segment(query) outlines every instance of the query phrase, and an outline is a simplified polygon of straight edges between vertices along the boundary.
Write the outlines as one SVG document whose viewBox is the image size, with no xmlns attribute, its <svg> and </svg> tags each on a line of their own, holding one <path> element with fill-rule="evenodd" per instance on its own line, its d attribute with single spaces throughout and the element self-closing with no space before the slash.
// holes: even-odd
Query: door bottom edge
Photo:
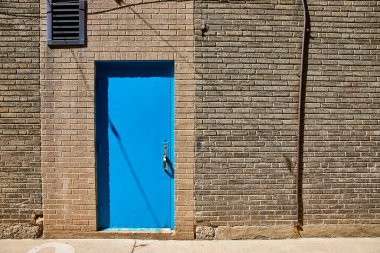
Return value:
<svg viewBox="0 0 380 253">
<path fill-rule="evenodd" d="M 169 228 L 105 228 L 107 229 L 102 229 L 98 231 L 101 232 L 110 233 L 115 232 L 122 232 L 141 233 L 173 233 L 174 231 L 173 229 Z"/>
</svg>

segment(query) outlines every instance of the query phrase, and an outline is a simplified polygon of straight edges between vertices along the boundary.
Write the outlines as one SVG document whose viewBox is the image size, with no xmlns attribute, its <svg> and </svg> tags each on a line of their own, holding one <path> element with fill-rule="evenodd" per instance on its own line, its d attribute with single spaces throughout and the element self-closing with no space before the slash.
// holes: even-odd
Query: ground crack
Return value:
<svg viewBox="0 0 380 253">
<path fill-rule="evenodd" d="M 136 247 L 137 241 L 138 240 L 134 240 L 134 243 L 132 248 L 131 253 L 133 253 Z"/>
</svg>

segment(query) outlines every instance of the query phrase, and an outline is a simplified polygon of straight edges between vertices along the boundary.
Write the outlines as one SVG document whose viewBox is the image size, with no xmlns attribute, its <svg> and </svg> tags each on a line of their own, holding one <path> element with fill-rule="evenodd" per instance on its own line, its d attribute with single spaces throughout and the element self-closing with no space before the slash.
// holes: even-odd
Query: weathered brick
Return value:
<svg viewBox="0 0 380 253">
<path fill-rule="evenodd" d="M 295 218 L 295 175 L 298 89 L 303 20 L 301 3 L 297 1 L 268 1 L 264 2 L 238 1 L 199 1 L 195 4 L 196 119 L 195 219 L 213 226 L 240 226 L 292 224 Z M 378 128 L 378 122 L 373 118 L 380 113 L 379 103 L 372 102 L 378 99 L 379 83 L 379 48 L 376 44 L 378 31 L 373 28 L 380 14 L 373 9 L 377 7 L 376 1 L 315 1 L 309 3 L 312 30 L 309 51 L 308 81 L 306 87 L 304 162 L 304 224 L 350 224 L 354 223 L 373 224 L 378 223 L 379 197 L 370 194 L 380 187 L 375 181 L 368 183 L 366 179 L 376 179 L 379 175 L 372 170 L 379 167 L 376 154 L 377 136 L 372 130 Z M 201 33 L 201 23 L 208 25 L 208 31 Z M 248 212 L 230 212 L 241 208 L 251 210 Z M 346 195 L 353 189 L 363 194 Z"/>
<path fill-rule="evenodd" d="M 96 231 L 94 136 L 94 60 L 176 60 L 175 76 L 176 200 L 176 232 L 192 237 L 194 218 L 197 224 L 215 226 L 260 226 L 292 224 L 295 218 L 295 168 L 298 90 L 303 18 L 300 1 L 201 1 L 180 1 L 153 3 L 142 2 L 134 6 L 118 8 L 117 2 L 101 3 L 89 1 L 87 34 L 88 44 L 83 48 L 46 48 L 46 19 L 38 17 L 44 16 L 46 1 L 9 3 L 6 10 L 13 15 L 27 14 L 21 18 L 0 14 L 0 45 L 0 151 L 1 182 L 0 223 L 28 222 L 31 210 L 41 211 L 41 171 L 43 182 L 45 228 L 48 232 L 60 230 Z M 303 196 L 305 224 L 377 224 L 379 216 L 379 195 L 375 193 L 379 186 L 378 132 L 379 111 L 379 64 L 378 7 L 376 1 L 315 1 L 309 4 L 312 27 L 306 93 Z M 207 25 L 208 31 L 201 32 L 202 22 Z"/>
<path fill-rule="evenodd" d="M 0 74 L 0 104 L 1 108 L 0 117 L 0 175 L 1 179 L 0 196 L 0 223 L 8 224 L 17 232 L 7 234 L 7 227 L 1 226 L 5 230 L 0 232 L 0 238 L 12 236 L 20 238 L 37 236 L 38 229 L 34 231 L 30 224 L 32 220 L 32 210 L 40 214 L 42 207 L 42 199 L 40 154 L 41 144 L 40 136 L 39 83 L 39 20 L 31 17 L 39 14 L 39 1 L 15 1 L 7 3 L 2 8 L 6 14 L 0 14 L 0 53 Z"/>
<path fill-rule="evenodd" d="M 119 6 L 116 2 L 103 3 L 105 2 L 88 1 L 87 46 L 83 48 L 48 48 L 45 41 L 46 31 L 45 25 L 41 24 L 41 68 L 42 168 L 44 208 L 50 215 L 44 218 L 47 222 L 44 227 L 46 232 L 59 230 L 96 231 L 96 215 L 94 125 L 94 64 L 96 60 L 175 60 L 175 87 L 176 101 L 175 105 L 176 115 L 175 124 L 176 148 L 176 183 L 175 188 L 176 204 L 175 225 L 177 234 L 192 237 L 193 226 L 188 217 L 193 217 L 193 191 L 194 141 L 194 95 L 195 87 L 193 75 L 194 70 L 193 61 L 193 4 L 185 1 L 147 3 L 143 1 L 134 1 L 139 4 L 125 8 L 113 9 Z M 46 12 L 46 1 L 41 0 L 41 14 Z M 56 191 L 65 185 L 65 192 Z M 59 212 L 64 208 L 69 215 Z M 107 11 L 108 12 L 96 14 L 98 11 Z M 67 190 L 71 194 L 64 194 Z"/>
</svg>

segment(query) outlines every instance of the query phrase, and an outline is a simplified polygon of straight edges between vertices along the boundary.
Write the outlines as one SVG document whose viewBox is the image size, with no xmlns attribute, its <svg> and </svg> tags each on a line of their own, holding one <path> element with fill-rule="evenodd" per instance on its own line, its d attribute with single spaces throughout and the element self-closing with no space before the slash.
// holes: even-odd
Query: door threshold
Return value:
<svg viewBox="0 0 380 253">
<path fill-rule="evenodd" d="M 101 230 L 101 232 L 111 232 L 109 233 L 115 232 L 140 233 L 171 233 L 175 231 L 169 228 L 108 228 L 106 229 Z"/>
</svg>

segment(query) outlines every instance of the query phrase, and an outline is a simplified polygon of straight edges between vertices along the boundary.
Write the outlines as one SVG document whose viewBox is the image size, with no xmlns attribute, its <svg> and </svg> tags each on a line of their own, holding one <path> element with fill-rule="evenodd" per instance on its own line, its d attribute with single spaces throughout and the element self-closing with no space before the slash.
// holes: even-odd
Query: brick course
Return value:
<svg viewBox="0 0 380 253">
<path fill-rule="evenodd" d="M 175 205 L 175 236 L 179 238 L 193 238 L 193 212 L 194 122 L 194 82 L 193 49 L 194 45 L 193 28 L 193 5 L 191 1 L 173 1 L 153 2 L 139 1 L 112 1 L 106 2 L 88 1 L 87 30 L 87 46 L 82 48 L 48 48 L 46 44 L 44 19 L 41 28 L 41 101 L 42 145 L 42 169 L 45 229 L 45 236 L 52 237 L 69 232 L 93 232 L 97 230 L 96 221 L 95 161 L 94 142 L 94 63 L 98 60 L 175 60 L 175 148 L 176 152 Z M 46 12 L 45 1 L 41 0 L 41 14 Z"/>
<path fill-rule="evenodd" d="M 327 4 L 319 3 L 310 3 L 312 31 L 306 104 L 305 135 L 305 164 L 304 177 L 305 221 L 309 224 L 380 224 L 380 195 L 376 193 L 380 187 L 379 129 L 380 107 L 379 99 L 380 79 L 380 30 L 378 24 L 380 17 L 378 1 L 345 1 L 341 3 L 330 0 Z"/>
<path fill-rule="evenodd" d="M 39 78 L 39 1 L 16 1 L 0 3 L 1 10 L 0 15 L 0 179 L 0 222 L 4 231 L 8 226 L 14 226 L 13 233 L 17 237 L 23 237 L 30 226 L 32 219 L 32 211 L 41 212 L 42 199 L 41 195 L 40 138 L 40 111 Z M 25 223 L 25 231 L 19 233 L 14 231 L 22 228 Z M 0 230 L 0 238 L 5 235 Z"/>
<path fill-rule="evenodd" d="M 298 90 L 303 18 L 301 0 L 239 1 L 112 1 L 108 2 L 88 1 L 87 42 L 86 47 L 65 47 L 47 48 L 46 43 L 46 0 L 25 2 L 9 3 L 0 14 L 0 60 L 0 152 L 0 223 L 29 223 L 32 210 L 41 211 L 41 186 L 43 195 L 44 228 L 46 237 L 152 237 L 144 234 L 109 234 L 96 231 L 96 202 L 94 132 L 94 61 L 99 60 L 175 60 L 175 148 L 176 152 L 175 205 L 175 233 L 171 235 L 159 234 L 156 238 L 192 238 L 194 234 L 194 219 L 198 234 L 208 238 L 232 239 L 259 237 L 293 237 L 290 228 L 296 218 L 295 180 Z M 380 201 L 379 117 L 380 113 L 380 30 L 377 23 L 380 19 L 379 1 L 309 1 L 312 31 L 310 40 L 305 110 L 303 197 L 305 236 L 350 236 L 379 235 Z"/>
<path fill-rule="evenodd" d="M 196 221 L 198 226 L 247 226 L 292 225 L 295 219 L 295 175 L 298 89 L 303 21 L 302 2 L 293 0 L 267 1 L 198 1 L 195 5 L 196 46 L 195 51 L 196 73 L 196 145 L 195 196 Z M 378 150 L 379 142 L 379 119 L 380 57 L 378 20 L 380 20 L 378 1 L 309 1 L 312 31 L 310 43 L 305 116 L 304 169 L 304 224 L 379 224 L 380 210 L 380 197 L 377 192 L 380 187 Z M 202 24 L 208 25 L 208 31 L 201 32 Z"/>
</svg>

